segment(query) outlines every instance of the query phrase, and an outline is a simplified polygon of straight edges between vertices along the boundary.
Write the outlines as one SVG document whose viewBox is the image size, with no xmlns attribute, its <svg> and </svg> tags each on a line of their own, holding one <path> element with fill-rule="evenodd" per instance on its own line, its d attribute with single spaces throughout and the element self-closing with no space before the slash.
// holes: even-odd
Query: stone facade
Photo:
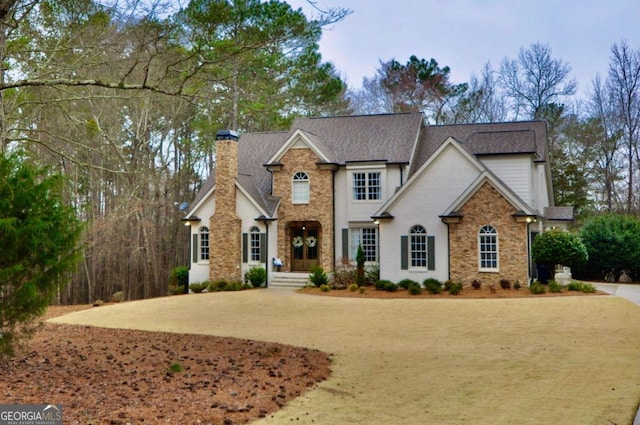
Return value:
<svg viewBox="0 0 640 425">
<path fill-rule="evenodd" d="M 517 222 L 513 215 L 517 211 L 490 183 L 484 183 L 480 188 L 465 204 L 459 211 L 463 217 L 459 223 L 449 223 L 450 255 L 450 276 L 453 281 L 459 281 L 468 286 L 474 279 L 478 279 L 484 285 L 493 284 L 498 286 L 500 279 L 507 279 L 513 283 L 517 280 L 524 286 L 528 281 L 528 245 L 527 222 Z M 499 269 L 495 272 L 479 272 L 478 234 L 481 226 L 490 225 L 497 230 L 498 240 Z"/>
<path fill-rule="evenodd" d="M 241 221 L 236 212 L 236 191 L 235 182 L 238 171 L 238 139 L 232 140 L 216 140 L 216 163 L 215 174 L 216 182 L 214 195 L 215 199 L 215 210 L 213 215 L 210 219 L 210 246 L 209 273 L 211 281 L 221 280 L 242 281 L 241 262 Z"/>
<path fill-rule="evenodd" d="M 310 148 L 292 148 L 286 152 L 280 160 L 283 168 L 273 173 L 273 195 L 280 197 L 277 225 L 277 238 L 279 250 L 276 254 L 284 261 L 283 271 L 291 271 L 292 237 L 290 229 L 293 224 L 301 225 L 307 223 L 321 226 L 318 240 L 319 252 L 319 263 L 325 271 L 333 270 L 334 237 L 333 232 L 334 225 L 333 212 L 333 171 L 329 169 L 322 169 L 317 163 L 321 160 Z M 308 204 L 292 204 L 292 178 L 298 172 L 305 172 L 309 178 L 309 191 L 310 195 Z"/>
</svg>

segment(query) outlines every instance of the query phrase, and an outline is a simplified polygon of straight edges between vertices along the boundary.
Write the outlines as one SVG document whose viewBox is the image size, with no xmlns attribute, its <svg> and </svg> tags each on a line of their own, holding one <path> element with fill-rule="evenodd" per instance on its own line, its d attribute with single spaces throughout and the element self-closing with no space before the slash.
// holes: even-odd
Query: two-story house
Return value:
<svg viewBox="0 0 640 425">
<path fill-rule="evenodd" d="M 358 246 L 362 246 L 367 262 L 379 263 L 381 278 L 396 281 L 406 277 L 420 282 L 428 277 L 461 281 L 468 286 L 474 278 L 489 283 L 505 278 L 526 283 L 535 275 L 530 256 L 531 242 L 536 235 L 550 227 L 564 226 L 573 220 L 573 208 L 554 206 L 548 155 L 546 124 L 541 121 L 453 125 L 426 125 L 420 112 L 363 116 L 341 116 L 296 119 L 288 132 L 245 133 L 240 138 L 232 131 L 218 132 L 215 171 L 205 182 L 185 218 L 191 229 L 190 281 L 241 280 L 251 266 L 263 265 L 270 270 L 269 281 L 274 277 L 271 267 L 272 257 L 283 260 L 282 272 L 307 272 L 317 263 L 329 272 L 355 261 Z"/>
</svg>

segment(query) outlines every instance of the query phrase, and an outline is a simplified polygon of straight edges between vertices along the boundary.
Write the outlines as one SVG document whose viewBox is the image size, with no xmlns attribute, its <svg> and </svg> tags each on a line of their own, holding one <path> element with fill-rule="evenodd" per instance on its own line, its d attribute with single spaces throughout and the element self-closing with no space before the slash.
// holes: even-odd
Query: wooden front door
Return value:
<svg viewBox="0 0 640 425">
<path fill-rule="evenodd" d="M 292 271 L 298 271 L 303 272 L 310 271 L 311 267 L 319 263 L 320 233 L 319 227 L 313 226 L 295 226 L 290 228 L 291 242 L 290 240 L 292 252 L 291 254 L 292 262 Z"/>
</svg>

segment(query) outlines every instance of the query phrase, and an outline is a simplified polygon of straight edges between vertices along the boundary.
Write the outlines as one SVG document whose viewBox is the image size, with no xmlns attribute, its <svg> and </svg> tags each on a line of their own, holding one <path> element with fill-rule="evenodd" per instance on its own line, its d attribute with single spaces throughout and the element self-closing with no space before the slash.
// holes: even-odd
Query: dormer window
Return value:
<svg viewBox="0 0 640 425">
<path fill-rule="evenodd" d="M 309 179 L 308 175 L 304 172 L 298 172 L 293 176 L 292 185 L 292 202 L 295 204 L 304 204 L 309 203 Z"/>
</svg>

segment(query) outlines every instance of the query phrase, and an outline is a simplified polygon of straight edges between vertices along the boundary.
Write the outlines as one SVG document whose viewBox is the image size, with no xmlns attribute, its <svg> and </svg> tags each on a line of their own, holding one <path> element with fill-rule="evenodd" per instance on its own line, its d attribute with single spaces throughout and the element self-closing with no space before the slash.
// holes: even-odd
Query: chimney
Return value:
<svg viewBox="0 0 640 425">
<path fill-rule="evenodd" d="M 238 134 L 234 131 L 226 130 L 217 131 L 216 141 L 215 190 L 214 194 L 215 206 L 214 214 L 210 219 L 210 249 L 211 255 L 209 260 L 210 274 L 211 281 L 223 280 L 232 281 L 241 281 L 241 221 L 236 212 L 236 191 L 235 184 L 238 171 Z"/>
</svg>

